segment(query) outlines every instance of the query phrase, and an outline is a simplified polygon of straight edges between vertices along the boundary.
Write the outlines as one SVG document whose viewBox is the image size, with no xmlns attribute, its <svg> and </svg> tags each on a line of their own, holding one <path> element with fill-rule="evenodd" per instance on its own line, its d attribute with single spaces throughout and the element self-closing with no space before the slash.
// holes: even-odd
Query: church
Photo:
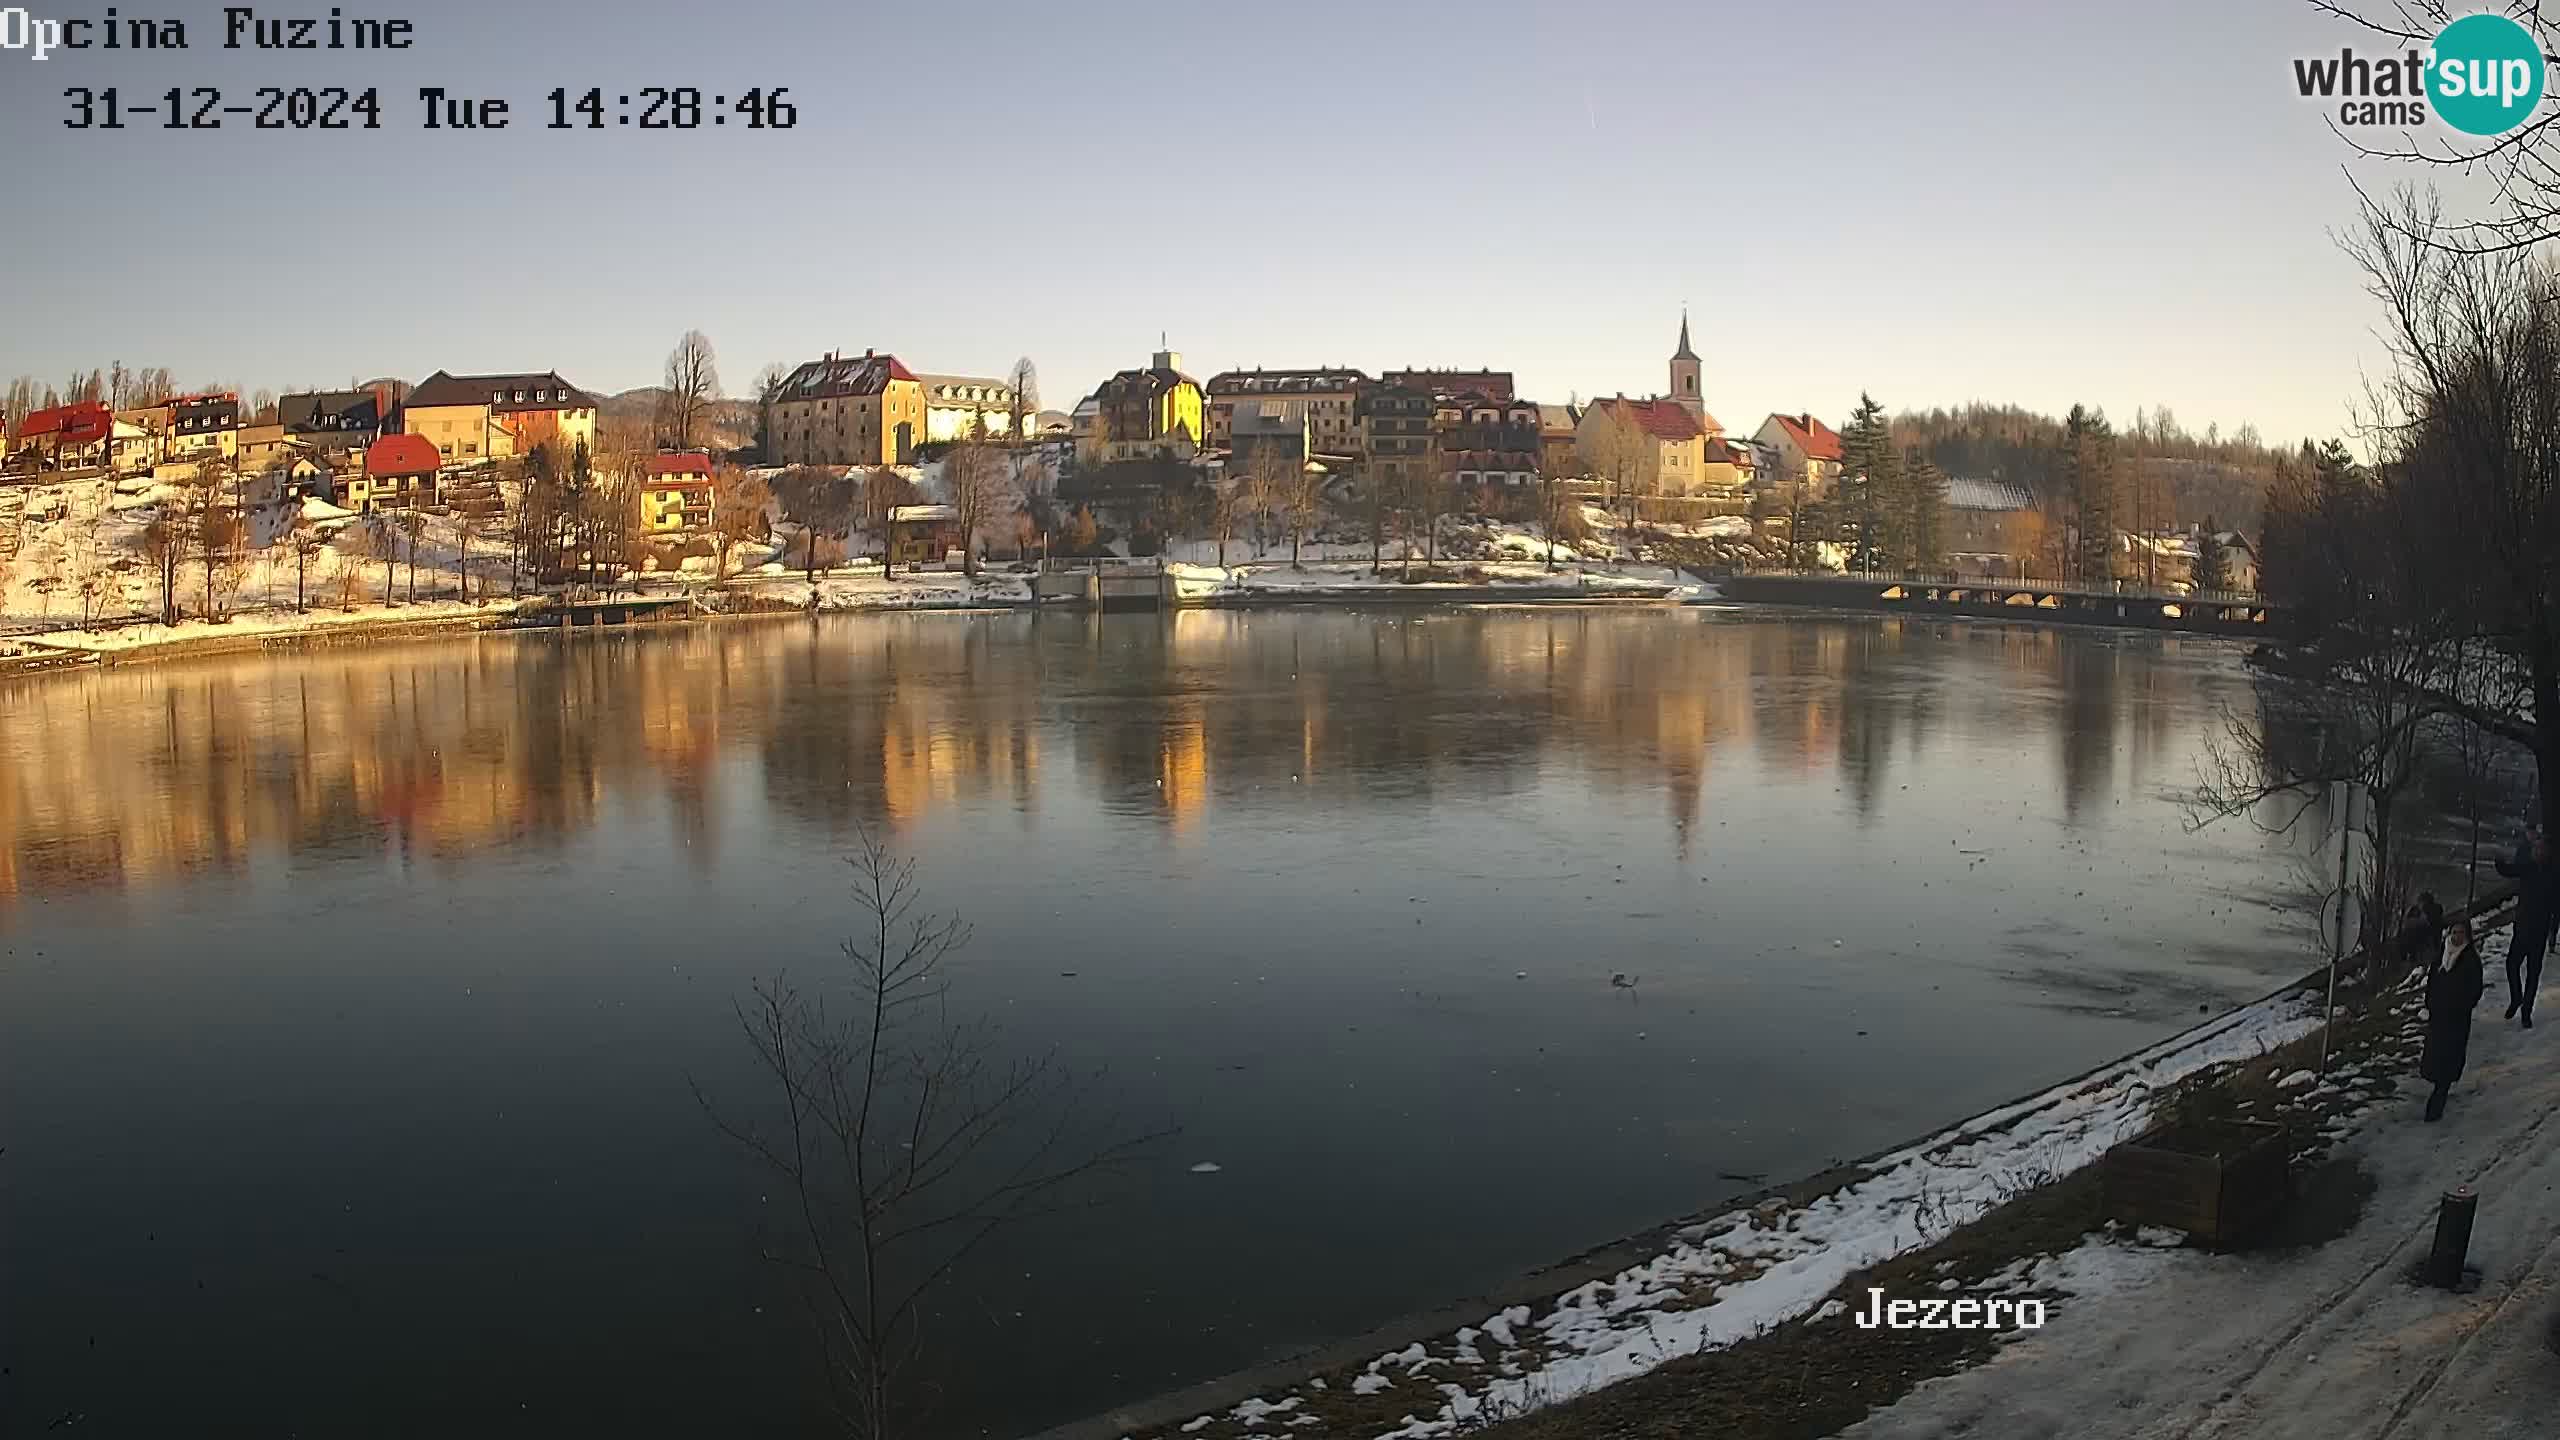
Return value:
<svg viewBox="0 0 2560 1440">
<path fill-rule="evenodd" d="M 1728 441 L 1721 424 L 1703 405 L 1702 362 L 1692 346 L 1688 316 L 1683 311 L 1677 346 L 1669 361 L 1669 392 L 1648 398 L 1599 397 L 1586 406 L 1576 426 L 1576 443 L 1584 469 L 1596 478 L 1638 493 L 1665 496 L 1703 496 L 1739 499 L 1750 481 L 1755 458 L 1749 441 Z"/>
</svg>

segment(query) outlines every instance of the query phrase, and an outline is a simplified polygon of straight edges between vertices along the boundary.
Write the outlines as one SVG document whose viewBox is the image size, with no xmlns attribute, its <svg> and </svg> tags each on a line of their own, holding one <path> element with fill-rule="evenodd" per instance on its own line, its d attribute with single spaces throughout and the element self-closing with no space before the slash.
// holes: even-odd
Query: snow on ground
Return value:
<svg viewBox="0 0 2560 1440">
<path fill-rule="evenodd" d="M 820 571 L 814 590 L 821 613 L 879 610 L 956 608 L 1025 604 L 1031 599 L 1031 576 L 984 569 L 974 583 L 958 572 L 903 572 L 890 576 L 875 563 Z M 767 572 L 753 578 L 752 593 L 765 604 L 779 602 L 797 608 L 808 608 L 814 588 L 801 576 L 782 578 Z"/>
<path fill-rule="evenodd" d="M 2500 1021 L 2498 966 L 2476 1016 L 2468 1070 L 2440 1124 L 2421 1119 L 2424 1085 L 2413 1076 L 2331 1077 L 2381 1097 L 2333 1153 L 2356 1162 L 2376 1185 L 2355 1228 L 2316 1249 L 2275 1256 L 2088 1245 L 2055 1263 L 2107 1268 L 2056 1309 L 2044 1329 L 2008 1344 L 1986 1365 L 1932 1382 L 1842 1433 L 1857 1440 L 1941 1440 L 1954 1436 L 2190 1437 L 2194 1440 L 2443 1440 L 2551 1435 L 2560 1406 L 2560 1362 L 2543 1345 L 2560 1293 L 2560 1074 L 2548 1052 L 2551 1033 Z M 2460 1184 L 2481 1195 L 2469 1256 L 2484 1275 L 2475 1293 L 2452 1293 L 2411 1284 L 2408 1275 L 2431 1244 L 2439 1195 Z"/>
<path fill-rule="evenodd" d="M 1438 578 L 1405 581 L 1402 566 L 1391 563 L 1382 572 L 1372 573 L 1365 557 L 1355 562 L 1309 563 L 1296 569 L 1286 564 L 1238 565 L 1223 569 L 1210 565 L 1174 563 L 1167 566 L 1185 597 L 1314 597 L 1388 593 L 1408 595 L 1441 591 L 1471 591 L 1487 586 L 1514 586 L 1541 591 L 1576 591 L 1596 594 L 1666 592 L 1677 599 L 1704 594 L 1704 588 L 1673 570 L 1651 566 L 1564 566 L 1552 571 L 1538 561 L 1443 562 Z"/>
<path fill-rule="evenodd" d="M 144 532 L 154 518 L 183 499 L 183 488 L 145 480 L 89 480 L 0 490 L 0 550 L 15 547 L 0 563 L 0 626 L 47 630 L 84 626 L 93 632 L 124 623 L 156 620 L 161 602 L 159 572 L 143 551 Z M 384 568 L 380 559 L 363 552 L 367 529 L 338 507 L 304 501 L 298 509 L 306 534 L 324 543 L 302 561 L 302 595 L 314 611 L 375 605 L 383 598 Z M 255 612 L 284 612 L 283 629 L 310 623 L 344 623 L 295 616 L 297 558 L 291 537 L 297 507 L 281 503 L 249 507 L 250 551 L 227 595 L 216 595 L 221 609 L 233 615 L 232 634 Z M 458 597 L 463 522 L 456 516 L 428 516 L 417 546 L 415 593 L 420 600 Z M 508 588 L 507 560 L 500 543 L 477 531 L 469 541 L 473 592 L 503 595 Z M 184 614 L 199 617 L 205 608 L 203 567 L 191 554 L 177 569 L 177 599 Z M 405 537 L 388 582 L 399 599 L 412 594 Z"/>
<path fill-rule="evenodd" d="M 1855 1272 L 1926 1245 L 2038 1184 L 2078 1171 L 2153 1123 L 2155 1098 L 2183 1078 L 2216 1066 L 2255 1058 L 2317 1029 L 2318 997 L 2295 990 L 2241 1008 L 2076 1080 L 1981 1115 L 1876 1161 L 1860 1180 L 1798 1208 L 1774 1200 L 1687 1227 L 1676 1244 L 1653 1260 L 1563 1293 L 1542 1316 L 1517 1305 L 1431 1346 L 1417 1344 L 1372 1360 L 1351 1388 L 1363 1396 L 1412 1387 L 1424 1404 L 1379 1440 L 1432 1440 L 1504 1415 L 1531 1411 L 1649 1371 L 1679 1356 L 1730 1346 L 1811 1310 Z M 2107 1255 L 2084 1257 L 2034 1278 L 2064 1288 L 2118 1289 L 2145 1264 Z"/>
<path fill-rule="evenodd" d="M 467 603 L 450 598 L 391 606 L 369 603 L 342 612 L 333 606 L 296 614 L 292 609 L 242 612 L 216 624 L 190 618 L 175 626 L 141 625 L 99 630 L 56 630 L 29 638 L 23 643 L 31 649 L 58 649 L 104 653 L 119 653 L 153 646 L 227 637 L 300 633 L 343 626 L 487 617 L 510 610 L 512 602 Z"/>
</svg>

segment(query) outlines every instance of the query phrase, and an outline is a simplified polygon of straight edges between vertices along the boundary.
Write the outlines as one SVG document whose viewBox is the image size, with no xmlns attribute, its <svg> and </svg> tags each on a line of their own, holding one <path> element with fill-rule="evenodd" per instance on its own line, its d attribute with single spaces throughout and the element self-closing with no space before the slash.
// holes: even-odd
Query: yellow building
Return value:
<svg viewBox="0 0 2560 1440">
<path fill-rule="evenodd" d="M 163 429 L 165 457 L 172 460 L 193 459 L 215 450 L 227 461 L 237 458 L 240 427 L 239 404 L 235 393 L 217 392 L 171 399 L 164 408 L 169 418 Z"/>
<path fill-rule="evenodd" d="M 1200 449 L 1205 433 L 1204 396 L 1200 384 L 1182 372 L 1179 352 L 1155 351 L 1148 368 L 1120 371 L 1097 389 L 1095 427 L 1086 442 L 1088 458 L 1111 461 L 1148 458 L 1167 450 L 1184 459 Z"/>
<path fill-rule="evenodd" d="M 1634 400 L 1621 396 L 1596 400 L 1582 413 L 1575 436 L 1582 467 L 1598 480 L 1639 494 L 1685 495 L 1699 492 L 1707 482 L 1704 446 L 1708 433 L 1689 409 L 1673 399 Z"/>
<path fill-rule="evenodd" d="M 706 453 L 689 452 L 659 455 L 651 462 L 650 473 L 641 494 L 642 523 L 645 535 L 654 538 L 708 532 L 715 499 L 713 468 Z"/>
<path fill-rule="evenodd" d="M 894 357 L 866 350 L 860 358 L 829 355 L 802 365 L 780 384 L 768 404 L 769 465 L 878 465 L 911 463 L 916 447 L 930 439 L 925 385 Z"/>
<path fill-rule="evenodd" d="M 440 370 L 412 390 L 401 406 L 402 433 L 426 437 L 447 464 L 521 455 L 553 440 L 570 451 L 581 445 L 594 450 L 597 400 L 550 371 L 538 374 L 454 376 Z"/>
</svg>

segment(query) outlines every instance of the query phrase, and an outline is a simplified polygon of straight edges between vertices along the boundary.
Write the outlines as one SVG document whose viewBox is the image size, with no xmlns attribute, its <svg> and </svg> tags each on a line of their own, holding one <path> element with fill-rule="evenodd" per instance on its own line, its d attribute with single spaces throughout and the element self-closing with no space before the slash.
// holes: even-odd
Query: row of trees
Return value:
<svg viewBox="0 0 2560 1440">
<path fill-rule="evenodd" d="M 1915 445 L 1898 445 L 1882 406 L 1864 392 L 1842 435 L 1842 489 L 1837 504 L 1812 516 L 1817 536 L 1799 536 L 1799 540 L 1822 538 L 1849 544 L 1855 567 L 1878 570 L 1932 570 L 1943 564 L 1946 474 Z"/>
<path fill-rule="evenodd" d="M 2457 792 L 2478 822 L 2495 752 L 2512 746 L 2533 761 L 2535 806 L 2547 825 L 2560 811 L 2560 576 L 2550 557 L 2560 552 L 2560 275 L 2522 250 L 2476 247 L 2477 228 L 2443 222 L 2434 205 L 2406 196 L 2388 206 L 2370 206 L 2351 250 L 2386 313 L 2393 370 L 2367 397 L 2373 463 L 2359 464 L 2343 445 L 2306 446 L 2279 465 L 2265 497 L 2260 586 L 2298 622 L 2298 637 L 2262 683 L 2257 714 L 2234 721 L 2204 807 L 2209 815 L 2249 812 L 2282 795 L 2312 796 L 2338 781 L 2354 782 L 2369 800 L 2360 819 L 2370 857 L 2356 883 L 2368 942 L 2394 924 L 2413 882 L 2400 832 L 2423 775 L 2458 766 Z"/>
</svg>

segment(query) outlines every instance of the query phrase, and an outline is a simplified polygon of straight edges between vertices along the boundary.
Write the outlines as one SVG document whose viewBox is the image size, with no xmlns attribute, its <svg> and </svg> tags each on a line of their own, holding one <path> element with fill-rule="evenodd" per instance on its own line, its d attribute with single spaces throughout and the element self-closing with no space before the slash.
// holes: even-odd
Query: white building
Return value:
<svg viewBox="0 0 2560 1440">
<path fill-rule="evenodd" d="M 1012 439 L 1015 393 L 1009 384 L 998 379 L 953 375 L 919 374 L 917 378 L 924 388 L 927 412 L 926 439 L 928 443 L 947 442 L 970 436 L 989 439 Z"/>
</svg>

